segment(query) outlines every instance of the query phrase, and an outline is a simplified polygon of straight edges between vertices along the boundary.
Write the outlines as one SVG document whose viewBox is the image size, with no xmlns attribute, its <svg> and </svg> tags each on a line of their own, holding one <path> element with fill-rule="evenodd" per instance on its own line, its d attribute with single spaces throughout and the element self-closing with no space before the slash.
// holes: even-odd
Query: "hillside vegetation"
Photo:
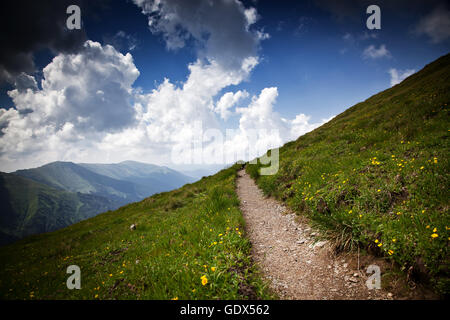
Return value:
<svg viewBox="0 0 450 320">
<path fill-rule="evenodd" d="M 247 170 L 265 193 L 285 202 L 299 214 L 305 216 L 329 238 L 335 240 L 337 250 L 350 249 L 359 247 L 397 263 L 410 277 L 432 285 L 436 291 L 448 295 L 450 289 L 449 264 L 450 217 L 449 212 L 449 151 L 450 55 L 446 55 L 427 66 L 401 83 L 370 98 L 352 107 L 317 129 L 280 148 L 280 168 L 277 174 L 270 176 L 259 176 L 260 165 L 247 165 Z"/>
<path fill-rule="evenodd" d="M 448 167 L 450 54 L 433 63 L 395 87 L 382 92 L 340 114 L 328 123 L 290 143 L 280 149 L 280 171 L 274 176 L 258 176 L 259 165 L 247 165 L 247 170 L 265 193 L 284 201 L 300 215 L 305 216 L 328 237 L 335 240 L 337 250 L 359 248 L 390 259 L 411 275 L 431 284 L 438 292 L 449 294 L 449 190 Z M 0 298 L 5 299 L 220 299 L 273 298 L 250 261 L 250 243 L 243 233 L 244 222 L 235 189 L 237 172 L 242 166 L 235 165 L 216 174 L 173 191 L 154 195 L 144 200 L 110 211 L 55 232 L 30 237 L 0 249 Z M 81 290 L 67 290 L 66 285 L 66 267 L 77 264 L 81 269 Z M 137 225 L 136 230 L 129 230 L 132 223 Z"/>
<path fill-rule="evenodd" d="M 114 202 L 104 197 L 88 194 L 70 192 L 56 189 L 29 179 L 12 174 L 0 173 L 0 245 L 7 244 L 29 235 L 45 232 L 53 231 L 94 216 L 99 213 L 106 211 L 116 206 Z"/>
<path fill-rule="evenodd" d="M 155 193 L 175 189 L 195 179 L 168 168 L 132 161 L 126 161 L 115 164 L 78 164 L 70 162 L 53 162 L 37 168 L 23 170 L 19 170 L 13 173 L 0 173 L 0 245 L 10 243 L 29 235 L 57 230 L 109 210 L 114 210 L 126 204 L 141 200 Z"/>
<path fill-rule="evenodd" d="M 110 211 L 55 232 L 29 237 L 14 244 L 0 248 L 0 298 L 5 299 L 227 299 L 268 298 L 272 297 L 250 263 L 250 243 L 243 235 L 244 222 L 238 206 L 239 201 L 235 192 L 236 171 L 242 166 L 236 165 L 212 176 L 170 192 L 157 194 L 140 202 L 127 205 L 115 211 Z M 68 265 L 78 265 L 81 269 L 81 290 L 68 290 L 66 286 Z M 136 230 L 129 230 L 132 223 L 137 225 Z"/>
<path fill-rule="evenodd" d="M 60 161 L 47 164 L 38 168 L 15 171 L 14 174 L 28 178 L 51 187 L 72 192 L 77 192 L 96 195 L 108 198 L 117 205 L 114 209 L 122 205 L 132 202 L 138 201 L 155 193 L 175 189 L 195 179 L 184 175 L 174 170 L 164 167 L 131 161 L 125 161 L 120 163 L 110 164 L 90 164 L 86 163 L 78 164 L 70 162 L 63 162 Z"/>
</svg>

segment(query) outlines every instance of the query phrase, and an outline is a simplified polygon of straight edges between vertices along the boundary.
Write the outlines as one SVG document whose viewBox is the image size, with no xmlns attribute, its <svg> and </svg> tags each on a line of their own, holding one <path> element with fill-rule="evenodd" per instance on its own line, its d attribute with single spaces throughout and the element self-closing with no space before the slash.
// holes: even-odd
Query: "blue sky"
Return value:
<svg viewBox="0 0 450 320">
<path fill-rule="evenodd" d="M 381 11 L 381 30 L 368 30 L 365 23 L 368 16 L 365 11 L 369 3 L 365 1 L 344 1 L 337 4 L 332 1 L 246 1 L 231 14 L 230 18 L 252 7 L 256 9 L 258 19 L 249 25 L 249 31 L 242 28 L 242 36 L 252 36 L 255 46 L 241 57 L 257 56 L 259 62 L 251 70 L 232 84 L 219 85 L 206 97 L 208 105 L 216 104 L 226 92 L 245 91 L 245 97 L 229 108 L 231 115 L 223 120 L 216 114 L 217 119 L 205 121 L 217 121 L 220 128 L 238 128 L 250 122 L 250 106 L 253 100 L 261 99 L 259 107 L 266 108 L 261 95 L 263 88 L 277 88 L 271 92 L 270 112 L 279 114 L 279 118 L 273 118 L 271 124 L 294 118 L 301 113 L 309 117 L 303 131 L 287 129 L 298 134 L 313 128 L 322 122 L 378 92 L 390 87 L 394 68 L 401 80 L 402 76 L 421 69 L 428 63 L 449 52 L 450 42 L 450 12 L 445 1 L 394 1 L 378 1 Z M 181 88 L 192 74 L 187 65 L 193 64 L 204 55 L 206 60 L 203 67 L 212 61 L 211 53 L 206 48 L 211 43 L 188 33 L 195 32 L 197 25 L 188 21 L 177 21 L 177 28 L 185 31 L 186 39 L 181 47 L 168 50 L 168 39 L 178 36 L 159 21 L 158 30 L 150 30 L 148 25 L 151 15 L 142 13 L 143 5 L 153 3 L 145 0 L 123 1 L 106 1 L 104 6 L 91 10 L 81 3 L 83 30 L 86 38 L 100 44 L 103 48 L 110 43 L 121 57 L 129 53 L 139 74 L 128 87 L 135 92 L 124 99 L 130 102 L 130 108 L 136 108 L 137 94 L 147 95 L 147 112 L 150 108 L 151 90 L 157 90 L 166 77 L 174 86 Z M 46 161 L 69 160 L 73 154 L 39 149 L 30 152 L 25 144 L 22 151 L 16 153 L 4 147 L 1 171 L 42 164 Z M 27 70 L 27 74 L 35 79 L 38 91 L 43 89 L 39 82 L 43 79 L 42 69 L 51 63 L 54 57 L 65 53 L 42 45 L 31 52 L 35 66 L 33 72 Z M 5 110 L 11 108 L 19 110 L 25 98 L 28 104 L 39 96 L 33 98 L 17 95 L 15 102 L 7 92 L 17 87 L 12 80 L 2 82 L 0 86 L 0 106 Z M 66 123 L 87 134 L 82 139 L 100 140 L 103 146 L 109 133 L 113 134 L 129 125 L 108 128 L 113 131 L 90 132 L 87 126 L 77 126 L 76 119 L 58 119 L 59 126 L 53 129 L 59 132 Z M 117 155 L 102 160 L 98 155 L 90 156 L 89 148 L 98 148 L 73 142 L 74 149 L 85 150 L 85 156 L 77 156 L 75 160 L 97 162 L 126 160 Z M 170 164 L 166 157 L 150 157 L 145 153 L 127 149 L 126 154 L 133 160 Z M 160 143 L 150 139 L 146 142 L 157 150 L 164 150 Z M 218 32 L 213 25 L 201 26 L 203 31 Z M 8 127 L 14 116 L 9 114 L 2 127 Z M 280 138 L 282 143 L 294 137 L 291 133 Z M 15 158 L 31 158 L 14 165 Z M 192 121 L 187 118 L 175 118 L 171 121 Z M 232 39 L 230 46 L 243 44 Z M 222 56 L 218 63 L 229 63 Z M 58 88 L 68 88 L 69 84 L 60 84 Z M 66 139 L 63 146 L 70 146 L 70 141 Z M 235 32 L 228 35 L 224 36 L 239 37 Z M 168 127 L 165 123 L 154 130 Z M 127 76 L 134 77 L 127 68 Z M 234 108 L 248 108 L 241 112 Z M 42 127 L 44 122 L 33 122 Z M 5 146 L 11 141 L 0 141 Z M 258 38 L 256 32 L 265 35 Z M 196 0 L 191 3 L 195 10 Z M 50 93 L 41 92 L 48 98 Z M 229 48 L 230 55 L 236 52 Z M 146 121 L 148 128 L 153 124 Z M 173 9 L 167 4 L 168 11 Z M 227 19 L 227 12 L 222 16 Z"/>
</svg>

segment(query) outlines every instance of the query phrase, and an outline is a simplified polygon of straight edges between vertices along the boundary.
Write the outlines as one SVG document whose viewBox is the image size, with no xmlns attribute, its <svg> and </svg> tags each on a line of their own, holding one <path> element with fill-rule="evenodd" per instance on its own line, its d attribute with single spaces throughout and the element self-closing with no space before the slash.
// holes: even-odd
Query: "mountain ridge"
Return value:
<svg viewBox="0 0 450 320">
<path fill-rule="evenodd" d="M 138 201 L 153 194 L 174 189 L 195 180 L 170 168 L 133 161 L 126 161 L 116 164 L 79 164 L 68 161 L 55 161 L 36 168 L 20 170 L 10 173 L 0 173 L 0 193 L 2 197 L 2 219 L 0 219 L 0 244 L 9 243 L 28 235 L 56 230 L 108 210 L 114 210 L 128 203 Z"/>
</svg>

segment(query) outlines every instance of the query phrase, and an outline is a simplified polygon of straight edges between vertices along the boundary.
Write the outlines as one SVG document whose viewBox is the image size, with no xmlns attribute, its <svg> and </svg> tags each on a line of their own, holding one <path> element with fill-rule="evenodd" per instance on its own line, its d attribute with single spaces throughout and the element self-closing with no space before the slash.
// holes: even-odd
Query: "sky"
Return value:
<svg viewBox="0 0 450 320">
<path fill-rule="evenodd" d="M 0 172 L 40 166 L 53 161 L 109 163 L 131 160 L 163 165 L 193 167 L 215 163 L 220 164 L 250 159 L 312 130 L 353 105 L 396 84 L 439 57 L 448 53 L 450 46 L 450 9 L 446 1 L 365 1 L 359 0 L 341 1 L 323 0 L 289 1 L 187 0 L 104 0 L 92 1 L 72 0 L 42 1 L 3 1 L 0 10 L 4 15 L 0 23 L 2 49 L 0 53 Z M 74 3 L 81 9 L 81 29 L 68 30 L 66 8 Z M 379 5 L 381 16 L 380 29 L 368 29 L 366 8 L 372 4 Z"/>
</svg>

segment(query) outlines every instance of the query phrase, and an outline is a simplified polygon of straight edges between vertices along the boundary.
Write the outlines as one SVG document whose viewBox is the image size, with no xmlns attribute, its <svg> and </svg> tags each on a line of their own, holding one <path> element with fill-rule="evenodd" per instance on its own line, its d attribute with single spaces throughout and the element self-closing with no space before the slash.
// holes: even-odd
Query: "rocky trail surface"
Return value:
<svg viewBox="0 0 450 320">
<path fill-rule="evenodd" d="M 368 289 L 366 281 L 370 275 L 365 273 L 365 269 L 359 268 L 355 255 L 336 256 L 331 248 L 329 243 L 319 239 L 320 235 L 316 232 L 306 223 L 297 222 L 294 214 L 278 201 L 265 197 L 255 183 L 245 171 L 240 170 L 237 184 L 237 192 L 241 201 L 241 207 L 246 223 L 246 232 L 252 243 L 252 257 L 275 292 L 283 299 L 313 299 L 317 300 L 338 299 L 393 299 L 393 294 L 380 289 Z"/>
</svg>

